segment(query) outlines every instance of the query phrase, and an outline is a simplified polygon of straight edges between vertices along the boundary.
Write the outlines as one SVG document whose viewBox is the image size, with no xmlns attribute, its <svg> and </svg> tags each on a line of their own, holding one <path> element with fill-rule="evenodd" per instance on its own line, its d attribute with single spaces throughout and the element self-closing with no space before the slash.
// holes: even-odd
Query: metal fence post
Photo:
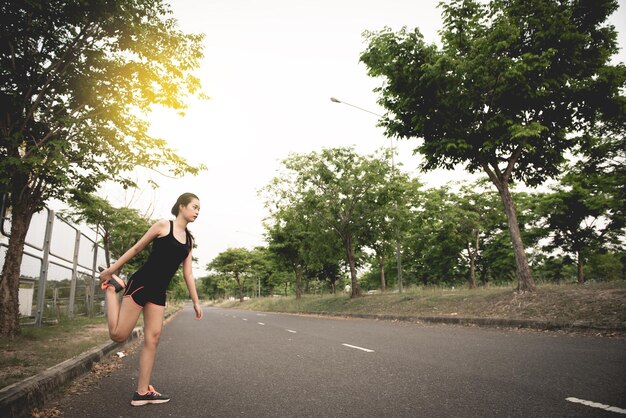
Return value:
<svg viewBox="0 0 626 418">
<path fill-rule="evenodd" d="M 54 221 L 54 211 L 49 209 L 48 208 L 48 213 L 43 248 L 43 254 L 41 268 L 39 277 L 37 309 L 36 313 L 35 322 L 35 326 L 41 326 L 43 322 L 43 318 L 45 306 L 45 294 L 49 263 L 48 262 L 50 250 L 50 245 L 52 232 Z"/>
<path fill-rule="evenodd" d="M 81 235 L 80 230 L 76 230 L 76 234 L 74 252 L 73 259 L 72 276 L 71 280 L 68 313 L 70 317 L 74 318 L 76 287 L 78 268 L 78 262 L 80 241 Z"/>
<path fill-rule="evenodd" d="M 92 267 L 91 282 L 88 287 L 89 301 L 88 299 L 87 309 L 89 316 L 92 316 L 94 312 L 94 306 L 93 308 L 95 297 L 95 280 L 97 268 L 98 255 L 98 251 L 99 247 L 97 241 L 97 233 L 96 235 L 96 239 L 93 246 L 94 249 L 94 253 Z"/>
</svg>

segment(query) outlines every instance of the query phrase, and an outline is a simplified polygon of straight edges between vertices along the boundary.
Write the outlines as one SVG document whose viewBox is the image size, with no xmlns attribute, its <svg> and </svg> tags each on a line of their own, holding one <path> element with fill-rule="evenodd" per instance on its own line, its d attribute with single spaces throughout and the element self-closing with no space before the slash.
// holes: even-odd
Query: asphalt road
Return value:
<svg viewBox="0 0 626 418">
<path fill-rule="evenodd" d="M 130 401 L 136 380 L 139 350 L 124 359 L 124 365 L 110 376 L 100 380 L 84 394 L 67 396 L 60 400 L 59 407 L 64 417 L 421 417 L 617 417 L 626 415 L 626 345 L 624 340 L 553 333 L 427 325 L 384 321 L 287 315 L 207 308 L 203 320 L 194 322 L 191 307 L 187 307 L 164 328 L 152 383 L 158 390 L 173 397 L 168 404 L 131 407 Z"/>
</svg>

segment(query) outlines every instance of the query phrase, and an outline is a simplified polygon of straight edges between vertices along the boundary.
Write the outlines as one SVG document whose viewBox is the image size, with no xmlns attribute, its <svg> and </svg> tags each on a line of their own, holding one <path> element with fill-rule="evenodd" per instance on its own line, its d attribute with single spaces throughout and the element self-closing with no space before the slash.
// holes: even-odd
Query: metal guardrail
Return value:
<svg viewBox="0 0 626 418">
<path fill-rule="evenodd" d="M 104 297 L 101 292 L 96 292 L 96 267 L 100 264 L 104 264 L 104 248 L 97 244 L 97 232 L 85 226 L 81 227 L 72 224 L 48 208 L 34 215 L 25 241 L 24 255 L 20 269 L 20 300 L 25 306 L 21 306 L 21 323 L 38 325 L 64 317 L 73 317 L 83 315 L 101 314 Z M 3 198 L 0 225 L 0 269 L 4 262 L 4 258 L 7 250 L 10 227 L 10 218 L 5 215 L 5 203 Z"/>
</svg>

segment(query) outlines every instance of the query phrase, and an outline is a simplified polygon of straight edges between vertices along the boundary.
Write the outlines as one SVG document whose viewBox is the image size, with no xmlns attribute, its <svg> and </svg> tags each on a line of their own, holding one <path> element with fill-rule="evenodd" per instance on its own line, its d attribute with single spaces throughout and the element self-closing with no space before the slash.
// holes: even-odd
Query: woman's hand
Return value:
<svg viewBox="0 0 626 418">
<path fill-rule="evenodd" d="M 109 268 L 97 267 L 100 271 L 99 278 L 101 284 L 105 283 L 106 282 L 111 279 L 112 279 L 113 273 Z"/>
<path fill-rule="evenodd" d="M 197 302 L 193 304 L 196 316 L 195 318 L 196 320 L 200 320 L 203 316 L 203 312 L 202 307 L 201 307 L 199 302 Z"/>
</svg>

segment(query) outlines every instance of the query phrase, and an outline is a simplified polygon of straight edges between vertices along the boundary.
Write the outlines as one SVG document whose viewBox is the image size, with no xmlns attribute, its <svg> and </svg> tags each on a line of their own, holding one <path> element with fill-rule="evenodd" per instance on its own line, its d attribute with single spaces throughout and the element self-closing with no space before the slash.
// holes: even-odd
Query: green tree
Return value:
<svg viewBox="0 0 626 418">
<path fill-rule="evenodd" d="M 222 289 L 220 288 L 219 284 L 220 276 L 215 274 L 210 274 L 200 278 L 202 293 L 208 298 L 213 300 L 218 298 L 222 298 L 225 296 Z"/>
<path fill-rule="evenodd" d="M 134 245 L 147 231 L 153 222 L 140 214 L 136 209 L 125 207 L 115 208 L 108 201 L 93 194 L 86 194 L 76 193 L 69 201 L 70 209 L 63 211 L 63 215 L 76 222 L 84 222 L 95 229 L 98 234 L 102 239 L 105 255 L 106 265 L 112 265 L 112 258 L 119 258 L 126 250 Z M 135 270 L 147 260 L 148 254 L 148 248 L 129 261 L 125 266 L 130 270 Z"/>
<path fill-rule="evenodd" d="M 259 295 L 267 295 L 271 293 L 272 287 L 270 280 L 272 274 L 276 269 L 275 261 L 271 253 L 267 247 L 257 246 L 251 252 L 251 277 L 255 280 L 255 284 L 258 286 L 257 293 Z"/>
<path fill-rule="evenodd" d="M 602 281 L 624 280 L 626 276 L 623 263 L 624 253 L 604 252 L 598 252 L 589 257 L 587 265 L 589 267 L 586 275 L 586 279 Z M 619 259 L 621 255 L 622 260 Z"/>
<path fill-rule="evenodd" d="M 151 168 L 162 166 L 176 175 L 195 173 L 201 168 L 190 165 L 166 145 L 165 141 L 149 135 L 145 116 L 154 104 L 181 110 L 185 107 L 183 100 L 191 94 L 199 94 L 200 82 L 192 73 L 202 58 L 201 35 L 188 35 L 179 30 L 168 6 L 163 0 L 115 1 L 96 0 L 88 3 L 66 0 L 51 2 L 40 0 L 27 1 L 3 0 L 0 4 L 1 19 L 0 32 L 0 193 L 9 195 L 11 210 L 11 233 L 0 282 L 0 335 L 13 336 L 19 332 L 18 309 L 19 272 L 26 233 L 33 215 L 51 198 L 65 200 L 70 190 L 77 189 L 85 193 L 94 192 L 103 181 L 112 180 L 131 187 L 134 182 L 125 174 L 140 166 Z"/>
<path fill-rule="evenodd" d="M 312 216 L 313 222 L 309 224 L 309 232 L 305 241 L 306 267 L 305 275 L 308 279 L 307 284 L 312 280 L 317 280 L 322 284 L 327 284 L 332 293 L 335 294 L 338 281 L 346 270 L 345 253 L 343 246 L 336 233 L 329 225 L 317 222 L 317 218 Z"/>
<path fill-rule="evenodd" d="M 292 290 L 293 276 L 289 271 L 282 269 L 277 270 L 273 271 L 269 279 L 269 282 L 274 290 L 279 289 L 279 293 L 285 296 L 288 296 Z M 272 293 L 273 296 L 277 293 Z"/>
<path fill-rule="evenodd" d="M 216 256 L 207 266 L 208 270 L 213 270 L 229 277 L 234 280 L 237 286 L 238 294 L 240 301 L 244 302 L 244 290 L 250 277 L 250 273 L 252 269 L 253 258 L 251 251 L 244 248 L 229 248 Z"/>
<path fill-rule="evenodd" d="M 442 187 L 420 190 L 415 198 L 416 205 L 411 209 L 409 220 L 410 226 L 404 246 L 406 252 L 408 280 L 425 284 L 458 283 L 465 279 L 470 288 L 476 287 L 479 279 L 484 283 L 490 280 L 508 280 L 509 272 L 514 273 L 515 265 L 507 232 L 506 219 L 499 206 L 499 199 L 496 193 L 485 188 L 485 181 L 481 180 L 474 183 L 448 184 Z M 523 239 L 535 243 L 538 238 L 529 235 L 525 225 L 532 210 L 528 209 L 527 196 L 515 194 L 515 198 L 524 203 L 520 216 Z"/>
<path fill-rule="evenodd" d="M 495 210 L 496 204 L 492 198 L 487 201 L 487 206 L 481 216 L 485 224 L 485 229 L 481 237 L 481 250 L 479 255 L 478 272 L 481 281 L 484 285 L 489 282 L 500 283 L 506 283 L 515 282 L 516 276 L 516 259 L 512 249 L 509 229 L 506 216 L 501 210 Z M 516 204 L 518 224 L 522 240 L 530 247 L 535 248 L 538 241 L 545 236 L 545 230 L 535 227 L 538 217 L 538 212 L 536 208 L 536 195 L 523 192 L 514 192 L 512 196 Z"/>
<path fill-rule="evenodd" d="M 479 181 L 469 185 L 463 185 L 458 193 L 455 194 L 452 199 L 453 203 L 451 210 L 455 213 L 456 223 L 456 229 L 464 245 L 464 252 L 468 267 L 468 285 L 470 289 L 476 287 L 477 283 L 477 272 L 482 243 L 486 235 L 490 232 L 491 220 L 498 217 L 497 203 L 497 197 L 494 193 L 484 189 L 486 185 L 484 181 Z"/>
<path fill-rule="evenodd" d="M 564 257 L 553 255 L 540 254 L 536 257 L 537 263 L 533 268 L 533 274 L 544 282 L 552 282 L 561 283 L 567 272 L 569 258 L 568 256 Z"/>
<path fill-rule="evenodd" d="M 268 249 L 274 256 L 278 266 L 292 271 L 294 276 L 296 299 L 300 299 L 302 294 L 302 284 L 304 275 L 307 268 L 308 254 L 308 250 L 310 225 L 307 219 L 307 213 L 304 209 L 304 204 L 293 204 L 293 206 L 278 206 L 276 210 L 272 211 L 271 218 L 265 225 L 266 229 L 266 236 L 268 243 Z M 274 278 L 279 280 L 282 284 L 286 284 L 284 275 L 279 275 Z M 281 193 L 281 189 L 272 190 Z"/>
<path fill-rule="evenodd" d="M 575 168 L 564 176 L 560 183 L 553 187 L 551 192 L 543 195 L 539 211 L 543 218 L 543 227 L 549 231 L 548 242 L 545 247 L 549 251 L 559 249 L 575 258 L 577 266 L 577 280 L 579 284 L 585 281 L 584 265 L 586 261 L 591 255 L 603 250 L 622 250 L 624 246 L 623 240 L 625 223 L 623 208 L 624 202 L 620 197 L 619 190 L 625 185 L 616 183 L 617 177 L 600 172 L 591 173 Z M 620 181 L 624 181 L 623 176 Z"/>
<path fill-rule="evenodd" d="M 317 279 L 323 284 L 326 283 L 332 294 L 336 294 L 338 280 L 339 282 L 345 269 L 344 265 L 342 263 L 342 258 L 340 252 L 341 249 L 335 246 L 331 240 L 329 248 L 333 254 L 323 259 L 318 263 L 316 263 L 314 268 L 309 271 L 311 276 Z"/>
<path fill-rule="evenodd" d="M 414 215 L 411 230 L 409 234 L 409 243 L 406 247 L 411 259 L 407 266 L 411 269 L 413 274 L 424 284 L 433 284 L 454 283 L 462 277 L 467 269 L 461 253 L 465 250 L 465 237 L 460 234 L 459 227 L 467 216 L 472 216 L 460 208 L 448 186 L 438 188 L 428 189 L 420 193 L 420 206 Z"/>
<path fill-rule="evenodd" d="M 379 103 L 389 111 L 381 121 L 389 136 L 423 139 L 415 149 L 425 157 L 423 169 L 452 168 L 463 163 L 469 172 L 484 171 L 496 187 L 503 203 L 515 257 L 519 291 L 535 290 L 518 224 L 517 215 L 509 187 L 516 180 L 532 186 L 558 174 L 565 152 L 574 149 L 599 122 L 623 111 L 623 96 L 626 74 L 624 64 L 610 65 L 609 58 L 618 52 L 615 28 L 606 24 L 607 17 L 619 7 L 616 0 L 586 2 L 567 0 L 492 0 L 486 3 L 475 0 L 454 0 L 442 5 L 444 26 L 440 33 L 442 45 L 426 44 L 419 30 L 410 31 L 405 28 L 396 33 L 387 28 L 377 32 L 365 32 L 369 45 L 361 55 L 370 76 L 384 78 L 384 84 L 375 90 L 381 94 Z"/>
<path fill-rule="evenodd" d="M 364 232 L 367 245 L 374 253 L 375 262 L 378 267 L 380 287 L 383 292 L 387 289 L 388 283 L 386 276 L 387 260 L 396 260 L 392 264 L 397 267 L 398 245 L 408 228 L 411 209 L 415 204 L 415 198 L 419 196 L 418 190 L 422 184 L 416 179 L 409 179 L 407 174 L 394 167 L 396 171 L 392 172 L 387 187 L 381 190 L 381 194 L 372 196 L 375 200 L 367 203 L 369 208 L 367 220 L 368 226 Z"/>
<path fill-rule="evenodd" d="M 286 269 L 293 272 L 296 299 L 300 299 L 303 291 L 304 281 L 311 275 L 324 278 L 330 281 L 333 289 L 337 278 L 333 273 L 333 264 L 342 257 L 337 255 L 341 250 L 341 244 L 333 231 L 317 222 L 312 201 L 306 194 L 302 184 L 296 184 L 293 176 L 289 175 L 275 177 L 263 190 L 264 194 L 265 205 L 270 214 L 265 224 L 268 249 L 276 261 L 276 267 L 280 270 Z M 273 275 L 272 281 L 287 289 L 288 285 L 287 276 L 279 273 Z"/>
<path fill-rule="evenodd" d="M 288 171 L 280 180 L 275 182 L 282 190 L 292 190 L 290 197 L 281 203 L 288 207 L 302 201 L 302 206 L 298 206 L 306 211 L 310 225 L 321 231 L 332 231 L 340 241 L 344 251 L 345 260 L 350 272 L 352 287 L 352 298 L 360 294 L 357 279 L 357 255 L 367 246 L 369 222 L 377 207 L 390 205 L 389 194 L 386 189 L 390 183 L 392 174 L 384 156 L 361 156 L 351 148 L 334 148 L 303 155 L 293 155 L 282 163 Z"/>
<path fill-rule="evenodd" d="M 591 138 L 588 144 L 583 148 L 584 152 L 583 159 L 576 165 L 576 171 L 580 173 L 580 179 L 586 189 L 592 189 L 597 188 L 602 190 L 613 203 L 610 213 L 608 229 L 613 230 L 623 229 L 626 225 L 626 111 L 622 111 L 606 126 L 606 130 L 600 129 L 597 135 Z M 626 102 L 623 107 L 626 108 Z"/>
</svg>

